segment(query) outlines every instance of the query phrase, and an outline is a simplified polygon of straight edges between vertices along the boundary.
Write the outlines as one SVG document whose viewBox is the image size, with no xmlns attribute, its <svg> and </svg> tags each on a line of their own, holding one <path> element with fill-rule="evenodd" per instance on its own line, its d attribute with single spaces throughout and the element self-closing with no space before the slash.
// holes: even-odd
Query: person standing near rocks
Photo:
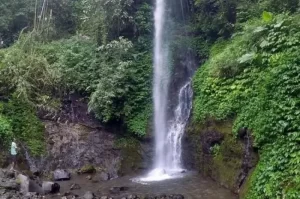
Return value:
<svg viewBox="0 0 300 199">
<path fill-rule="evenodd" d="M 13 170 L 15 166 L 16 163 L 17 149 L 18 148 L 16 143 L 16 139 L 14 138 L 11 144 L 11 157 L 12 165 L 11 170 Z"/>
</svg>

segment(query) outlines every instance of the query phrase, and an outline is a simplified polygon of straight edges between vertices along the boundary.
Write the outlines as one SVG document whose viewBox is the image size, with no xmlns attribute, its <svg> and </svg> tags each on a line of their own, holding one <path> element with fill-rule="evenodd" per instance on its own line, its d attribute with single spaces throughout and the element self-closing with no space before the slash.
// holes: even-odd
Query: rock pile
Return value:
<svg viewBox="0 0 300 199">
<path fill-rule="evenodd" d="M 35 199 L 44 198 L 43 195 L 47 194 L 51 194 L 58 193 L 60 190 L 60 185 L 54 182 L 47 181 L 41 182 L 37 180 L 33 180 L 26 176 L 22 174 L 18 174 L 18 173 L 19 172 L 2 169 L 0 169 L 0 199 Z"/>
<path fill-rule="evenodd" d="M 61 198 L 64 199 L 184 199 L 184 196 L 180 194 L 166 195 L 167 194 L 153 195 L 145 195 L 143 196 L 134 194 L 130 194 L 126 196 L 98 196 L 93 193 L 89 191 L 88 191 L 81 197 L 76 196 L 78 195 L 70 194 L 63 194 L 66 195 Z"/>
</svg>

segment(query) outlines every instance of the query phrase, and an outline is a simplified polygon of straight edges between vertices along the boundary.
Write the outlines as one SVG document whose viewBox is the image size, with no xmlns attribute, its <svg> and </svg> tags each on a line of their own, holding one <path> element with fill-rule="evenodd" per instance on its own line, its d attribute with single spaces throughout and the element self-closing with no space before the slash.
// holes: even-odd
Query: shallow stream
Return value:
<svg viewBox="0 0 300 199">
<path fill-rule="evenodd" d="M 61 194 L 70 191 L 70 187 L 74 182 L 80 185 L 81 189 L 77 190 L 72 190 L 71 192 L 80 196 L 84 195 L 85 191 L 90 191 L 94 193 L 98 196 L 111 196 L 115 199 L 121 198 L 130 194 L 134 194 L 142 196 L 149 195 L 157 195 L 164 194 L 168 195 L 175 194 L 182 194 L 185 198 L 190 199 L 238 199 L 237 195 L 233 194 L 228 190 L 220 186 L 216 183 L 209 179 L 206 179 L 200 176 L 199 174 L 191 172 L 186 174 L 184 178 L 171 179 L 157 182 L 139 183 L 132 181 L 136 176 L 127 176 L 119 178 L 104 182 L 93 182 L 93 180 L 87 180 L 85 175 L 80 176 L 74 175 L 71 181 L 67 181 L 59 182 L 61 186 Z M 109 193 L 109 189 L 113 187 L 126 187 L 130 188 L 126 191 L 120 193 L 122 194 L 113 195 Z M 62 198 L 57 196 L 56 198 Z"/>
</svg>

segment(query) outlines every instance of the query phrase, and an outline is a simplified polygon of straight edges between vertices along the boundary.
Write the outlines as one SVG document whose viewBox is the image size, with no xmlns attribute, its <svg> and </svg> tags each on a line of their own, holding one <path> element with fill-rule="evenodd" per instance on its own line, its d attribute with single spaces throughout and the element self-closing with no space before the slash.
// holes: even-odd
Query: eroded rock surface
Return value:
<svg viewBox="0 0 300 199">
<path fill-rule="evenodd" d="M 251 169 L 255 167 L 258 159 L 258 156 L 252 144 L 251 132 L 246 130 L 240 132 L 237 138 L 232 132 L 232 126 L 233 122 L 232 120 L 224 121 L 217 121 L 209 118 L 204 124 L 190 124 L 188 132 L 185 134 L 184 143 L 184 162 L 186 163 L 186 167 L 198 170 L 202 174 L 212 178 L 223 186 L 231 190 L 236 193 L 239 193 L 245 182 L 250 174 Z"/>
</svg>

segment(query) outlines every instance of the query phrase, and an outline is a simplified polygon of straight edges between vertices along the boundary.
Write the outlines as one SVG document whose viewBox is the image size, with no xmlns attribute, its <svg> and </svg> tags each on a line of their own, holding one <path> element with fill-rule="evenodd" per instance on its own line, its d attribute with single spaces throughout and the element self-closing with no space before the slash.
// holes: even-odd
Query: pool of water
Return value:
<svg viewBox="0 0 300 199">
<path fill-rule="evenodd" d="M 172 179 L 168 179 L 163 181 L 149 182 L 137 182 L 138 176 L 127 176 L 119 178 L 105 182 L 94 182 L 86 179 L 86 176 L 80 176 L 74 175 L 71 181 L 60 182 L 61 188 L 61 193 L 69 191 L 71 184 L 76 183 L 80 185 L 81 189 L 77 190 L 73 190 L 70 192 L 77 194 L 81 196 L 87 191 L 91 191 L 98 196 L 102 196 L 104 195 L 111 196 L 117 199 L 130 194 L 143 195 L 143 196 L 147 194 L 152 195 L 167 194 L 180 194 L 184 195 L 188 199 L 238 199 L 237 195 L 234 194 L 228 190 L 220 186 L 216 183 L 209 179 L 205 179 L 196 173 L 190 172 L 191 173 L 186 173 L 184 177 Z M 113 187 L 128 187 L 129 189 L 117 195 L 110 195 L 109 190 Z"/>
</svg>

